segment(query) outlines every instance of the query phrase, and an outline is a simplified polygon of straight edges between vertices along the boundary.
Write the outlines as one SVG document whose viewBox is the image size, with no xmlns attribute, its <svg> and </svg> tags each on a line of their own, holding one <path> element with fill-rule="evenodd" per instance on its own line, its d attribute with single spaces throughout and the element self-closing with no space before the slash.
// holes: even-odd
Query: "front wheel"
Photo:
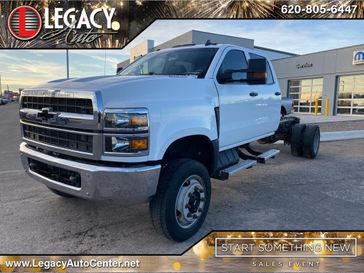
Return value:
<svg viewBox="0 0 364 273">
<path fill-rule="evenodd" d="M 195 234 L 199 229 L 203 223 L 207 213 L 209 206 L 211 194 L 211 186 L 209 174 L 205 166 L 196 160 L 186 159 L 180 159 L 166 166 L 161 175 L 157 192 L 150 204 L 150 208 L 153 225 L 158 232 L 162 233 L 168 238 L 175 241 L 182 241 L 186 240 Z"/>
</svg>

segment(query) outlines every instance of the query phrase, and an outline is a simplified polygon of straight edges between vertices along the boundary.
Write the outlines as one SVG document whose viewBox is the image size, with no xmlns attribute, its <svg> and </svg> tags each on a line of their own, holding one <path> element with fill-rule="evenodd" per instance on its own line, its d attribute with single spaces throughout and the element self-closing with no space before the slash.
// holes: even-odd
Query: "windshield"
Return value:
<svg viewBox="0 0 364 273">
<path fill-rule="evenodd" d="M 186 49 L 181 49 L 163 52 L 157 52 L 146 55 L 131 64 L 119 73 L 119 75 L 126 76 L 151 75 L 195 75 L 199 78 L 203 78 L 205 75 L 217 51 L 217 48 L 190 48 Z"/>
</svg>

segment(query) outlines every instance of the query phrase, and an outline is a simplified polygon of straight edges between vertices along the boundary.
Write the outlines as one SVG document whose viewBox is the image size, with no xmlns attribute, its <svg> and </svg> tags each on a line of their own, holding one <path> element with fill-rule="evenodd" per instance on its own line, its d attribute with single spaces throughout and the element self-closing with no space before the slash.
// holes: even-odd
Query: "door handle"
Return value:
<svg viewBox="0 0 364 273">
<path fill-rule="evenodd" d="M 253 97 L 258 96 L 258 93 L 256 92 L 252 92 L 248 94 Z"/>
<path fill-rule="evenodd" d="M 280 96 L 281 94 L 281 92 L 275 92 L 275 93 L 276 96 Z"/>
</svg>

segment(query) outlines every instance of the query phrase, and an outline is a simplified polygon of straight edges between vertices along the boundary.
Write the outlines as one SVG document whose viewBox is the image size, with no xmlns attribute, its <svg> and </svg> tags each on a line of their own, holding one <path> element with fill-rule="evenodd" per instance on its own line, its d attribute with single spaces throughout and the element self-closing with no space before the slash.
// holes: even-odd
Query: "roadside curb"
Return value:
<svg viewBox="0 0 364 273">
<path fill-rule="evenodd" d="M 341 131 L 325 132 L 321 132 L 320 137 L 320 142 L 328 142 L 335 141 L 348 140 L 359 139 L 363 138 L 364 140 L 364 130 L 353 130 L 351 131 Z M 284 143 L 281 139 L 280 141 L 278 141 L 274 144 L 284 144 Z"/>
<path fill-rule="evenodd" d="M 364 138 L 364 130 L 354 130 L 350 131 L 342 131 L 326 132 L 322 132 L 321 135 L 321 142 L 325 142 L 334 141 L 344 140 L 357 139 Z"/>
</svg>

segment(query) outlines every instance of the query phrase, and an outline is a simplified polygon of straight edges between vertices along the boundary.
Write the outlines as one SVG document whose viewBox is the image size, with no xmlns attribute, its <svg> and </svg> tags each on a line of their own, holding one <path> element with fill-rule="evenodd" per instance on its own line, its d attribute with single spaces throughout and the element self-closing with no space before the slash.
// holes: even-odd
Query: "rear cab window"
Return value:
<svg viewBox="0 0 364 273">
<path fill-rule="evenodd" d="M 267 64 L 267 79 L 266 84 L 274 84 L 274 80 L 272 71 L 269 63 L 266 58 L 260 55 L 253 53 L 249 53 L 249 57 L 252 59 L 265 59 Z"/>
</svg>

